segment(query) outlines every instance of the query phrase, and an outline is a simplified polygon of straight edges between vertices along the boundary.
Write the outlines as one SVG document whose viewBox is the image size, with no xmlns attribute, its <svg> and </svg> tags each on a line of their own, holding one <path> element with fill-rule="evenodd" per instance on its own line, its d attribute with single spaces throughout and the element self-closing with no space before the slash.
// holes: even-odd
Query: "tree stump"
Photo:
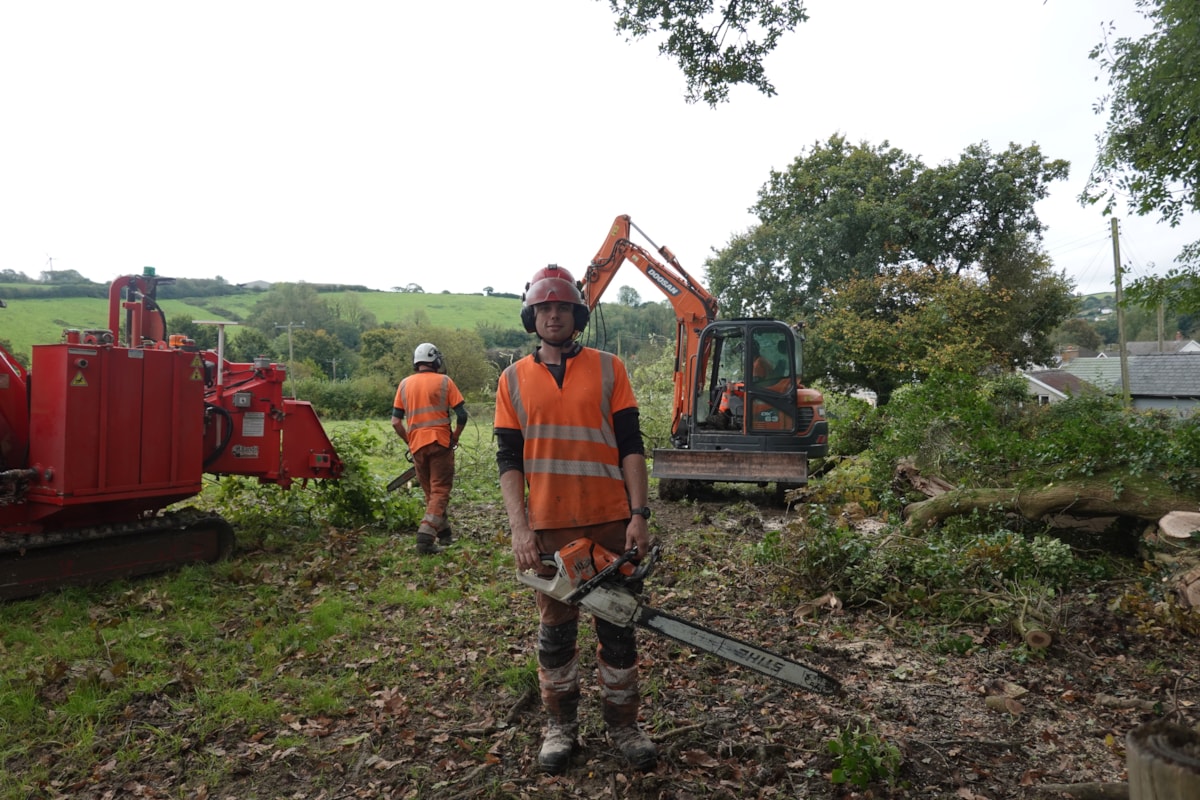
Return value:
<svg viewBox="0 0 1200 800">
<path fill-rule="evenodd" d="M 1131 800 L 1193 800 L 1200 797 L 1200 732 L 1162 720 L 1157 720 L 1130 731 L 1126 738 L 1127 754 L 1127 769 Z"/>
</svg>

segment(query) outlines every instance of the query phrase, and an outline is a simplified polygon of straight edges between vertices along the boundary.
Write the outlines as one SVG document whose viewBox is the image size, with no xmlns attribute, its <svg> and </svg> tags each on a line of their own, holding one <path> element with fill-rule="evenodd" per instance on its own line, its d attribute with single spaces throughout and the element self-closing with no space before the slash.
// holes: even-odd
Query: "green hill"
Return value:
<svg viewBox="0 0 1200 800">
<path fill-rule="evenodd" d="M 348 291 L 320 294 L 331 305 L 352 295 L 360 306 L 374 315 L 379 325 L 402 322 L 423 314 L 432 325 L 454 329 L 474 329 L 481 324 L 503 329 L 520 330 L 520 302 L 517 298 L 477 295 L 405 293 Z M 108 329 L 108 302 L 106 298 L 66 297 L 62 298 L 6 298 L 7 307 L 0 309 L 0 338 L 10 341 L 15 353 L 28 355 L 32 345 L 61 342 L 63 329 Z M 237 321 L 249 318 L 255 305 L 263 296 L 262 292 L 248 291 L 230 295 L 162 300 L 161 304 L 168 318 L 186 317 L 192 320 L 216 320 Z M 237 337 L 237 329 L 230 329 L 229 336 Z"/>
</svg>

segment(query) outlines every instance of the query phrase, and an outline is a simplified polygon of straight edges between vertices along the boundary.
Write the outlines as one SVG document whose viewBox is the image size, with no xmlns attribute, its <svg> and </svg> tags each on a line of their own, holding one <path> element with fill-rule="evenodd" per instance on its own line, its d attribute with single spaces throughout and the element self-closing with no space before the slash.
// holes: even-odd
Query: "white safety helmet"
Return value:
<svg viewBox="0 0 1200 800">
<path fill-rule="evenodd" d="M 414 370 L 422 363 L 431 365 L 437 372 L 444 372 L 444 359 L 439 349 L 432 343 L 425 342 L 418 345 L 414 350 L 413 363 Z"/>
</svg>

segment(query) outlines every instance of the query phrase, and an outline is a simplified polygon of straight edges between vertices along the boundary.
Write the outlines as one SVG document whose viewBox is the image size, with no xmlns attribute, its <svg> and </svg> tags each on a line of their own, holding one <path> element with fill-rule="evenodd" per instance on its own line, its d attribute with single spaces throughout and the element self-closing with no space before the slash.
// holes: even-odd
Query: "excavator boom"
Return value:
<svg viewBox="0 0 1200 800">
<path fill-rule="evenodd" d="M 786 489 L 806 484 L 808 459 L 827 452 L 827 427 L 821 393 L 801 385 L 801 338 L 793 327 L 771 319 L 718 320 L 718 300 L 685 269 L 668 247 L 656 245 L 627 215 L 618 215 L 579 284 L 588 309 L 594 310 L 621 267 L 630 263 L 664 293 L 676 316 L 676 340 L 671 437 L 673 447 L 654 449 L 652 475 L 660 479 L 660 494 L 676 494 L 672 487 L 715 481 L 771 483 Z M 635 230 L 651 244 L 651 250 L 630 239 Z"/>
</svg>

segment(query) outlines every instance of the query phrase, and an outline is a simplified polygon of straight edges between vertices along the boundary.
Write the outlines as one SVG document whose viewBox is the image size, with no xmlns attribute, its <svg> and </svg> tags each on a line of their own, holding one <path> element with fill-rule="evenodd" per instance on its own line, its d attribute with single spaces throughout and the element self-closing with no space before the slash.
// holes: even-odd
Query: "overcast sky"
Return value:
<svg viewBox="0 0 1200 800">
<path fill-rule="evenodd" d="M 1050 256 L 1083 293 L 1112 289 L 1113 255 L 1108 219 L 1077 204 L 1104 121 L 1092 109 L 1105 86 L 1088 54 L 1110 19 L 1122 36 L 1147 30 L 1132 0 L 810 0 L 809 17 L 766 63 L 777 97 L 740 87 L 718 108 L 685 103 L 683 75 L 650 41 L 627 43 L 615 34 L 608 3 L 595 0 L 464 0 L 448 4 L 407 0 L 142 2 L 41 0 L 0 4 L 0 107 L 4 108 L 0 173 L 0 266 L 35 277 L 53 266 L 102 282 L 150 266 L 172 277 L 354 283 L 380 289 L 416 283 L 427 292 L 519 291 L 535 268 L 554 262 L 578 271 L 593 257 L 615 216 L 627 213 L 659 245 L 668 245 L 688 270 L 701 275 L 704 259 L 757 221 L 748 211 L 772 169 L 782 170 L 814 143 L 839 132 L 855 142 L 889 143 L 933 165 L 954 160 L 972 143 L 1040 145 L 1046 157 L 1069 159 L 1073 171 L 1039 207 Z M 1149 219 L 1121 218 L 1121 254 L 1134 276 L 1167 270 L 1182 243 L 1200 237 L 1194 216 L 1174 231 Z M 634 286 L 645 300 L 662 299 L 646 280 L 631 271 L 613 284 Z"/>
</svg>

